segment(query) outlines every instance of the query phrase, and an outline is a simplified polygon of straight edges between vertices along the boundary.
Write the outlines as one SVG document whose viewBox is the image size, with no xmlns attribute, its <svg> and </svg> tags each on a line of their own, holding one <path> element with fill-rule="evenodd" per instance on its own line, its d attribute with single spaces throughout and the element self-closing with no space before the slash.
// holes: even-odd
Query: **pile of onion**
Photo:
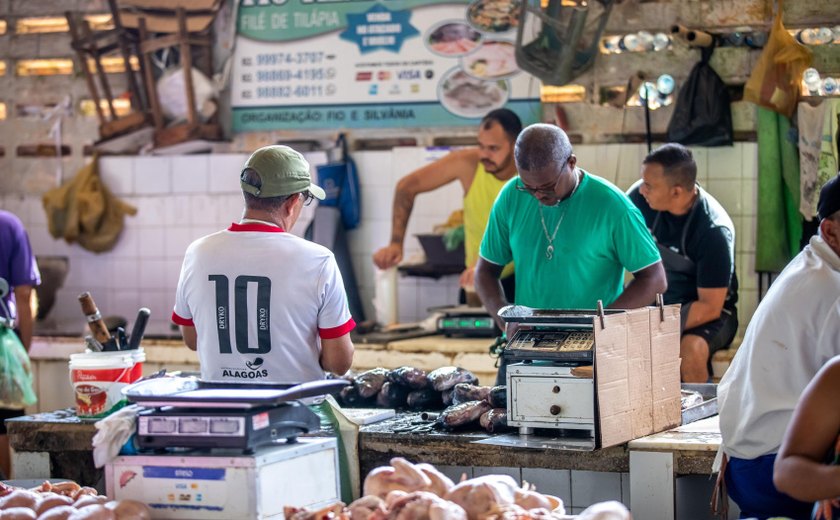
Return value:
<svg viewBox="0 0 840 520">
<path fill-rule="evenodd" d="M 39 486 L 29 489 L 18 488 L 0 483 L 0 520 L 151 520 L 151 510 L 145 504 L 132 500 L 111 501 L 108 497 L 101 495 L 93 488 L 83 487 L 72 481 L 57 483 L 46 481 Z"/>
</svg>

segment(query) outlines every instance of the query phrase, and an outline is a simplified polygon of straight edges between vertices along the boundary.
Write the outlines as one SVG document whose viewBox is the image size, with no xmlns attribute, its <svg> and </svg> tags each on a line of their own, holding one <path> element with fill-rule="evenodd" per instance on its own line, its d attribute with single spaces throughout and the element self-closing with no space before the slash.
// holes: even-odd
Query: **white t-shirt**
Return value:
<svg viewBox="0 0 840 520">
<path fill-rule="evenodd" d="M 825 363 L 840 352 L 840 258 L 820 237 L 814 236 L 807 247 L 794 258 L 773 283 L 758 307 L 748 327 L 743 342 L 718 387 L 720 426 L 724 451 L 730 456 L 745 459 L 752 459 L 777 452 L 802 391 Z"/>
<path fill-rule="evenodd" d="M 195 240 L 187 250 L 181 270 L 172 320 L 177 324 L 196 327 L 197 343 L 202 379 L 208 381 L 292 384 L 325 378 L 320 363 L 321 339 L 337 338 L 351 331 L 355 325 L 349 311 L 342 278 L 332 253 L 326 248 L 285 232 L 278 227 L 261 223 L 232 224 L 228 229 Z"/>
</svg>

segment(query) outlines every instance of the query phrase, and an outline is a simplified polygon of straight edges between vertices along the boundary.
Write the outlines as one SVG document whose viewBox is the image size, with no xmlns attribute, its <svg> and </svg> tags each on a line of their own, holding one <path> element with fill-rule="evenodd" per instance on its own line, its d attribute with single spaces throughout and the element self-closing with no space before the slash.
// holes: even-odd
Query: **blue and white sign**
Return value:
<svg viewBox="0 0 840 520">
<path fill-rule="evenodd" d="M 517 69 L 514 43 L 519 7 L 515 0 L 331 0 L 240 0 L 232 95 L 234 131 L 249 131 L 280 129 L 419 127 L 453 125 L 471 126 L 492 109 L 506 107 L 516 111 L 525 123 L 540 121 L 539 80 Z"/>
</svg>

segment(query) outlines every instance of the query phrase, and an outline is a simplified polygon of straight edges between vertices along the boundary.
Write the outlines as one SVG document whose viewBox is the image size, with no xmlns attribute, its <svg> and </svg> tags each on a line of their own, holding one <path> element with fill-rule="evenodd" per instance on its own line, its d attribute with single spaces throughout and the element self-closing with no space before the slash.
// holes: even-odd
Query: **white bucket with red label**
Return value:
<svg viewBox="0 0 840 520">
<path fill-rule="evenodd" d="M 146 357 L 142 349 L 135 350 L 110 352 L 88 352 L 71 355 L 69 365 L 71 382 L 74 387 L 77 416 L 81 418 L 101 418 L 128 404 L 122 394 L 122 389 L 140 378 L 142 374 L 142 364 Z"/>
</svg>

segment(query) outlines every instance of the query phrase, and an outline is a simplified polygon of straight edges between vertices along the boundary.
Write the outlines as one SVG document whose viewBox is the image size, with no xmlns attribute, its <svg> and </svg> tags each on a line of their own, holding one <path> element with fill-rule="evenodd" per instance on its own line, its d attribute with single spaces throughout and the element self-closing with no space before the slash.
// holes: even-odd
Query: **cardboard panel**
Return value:
<svg viewBox="0 0 840 520">
<path fill-rule="evenodd" d="M 596 396 L 598 404 L 600 431 L 600 446 L 607 447 L 629 441 L 630 430 L 628 420 L 631 415 L 630 393 L 628 367 L 627 327 L 628 317 L 627 313 L 605 315 L 603 329 L 599 318 L 594 319 L 595 351 L 595 370 Z"/>
<path fill-rule="evenodd" d="M 629 390 L 632 413 L 630 423 L 630 438 L 634 439 L 653 433 L 652 386 L 650 337 L 650 319 L 647 309 L 636 309 L 628 313 L 628 354 L 627 361 L 629 377 Z"/>
<path fill-rule="evenodd" d="M 650 325 L 651 371 L 652 381 L 653 432 L 658 432 L 679 425 L 681 421 L 680 392 L 680 372 L 679 347 L 680 341 L 679 326 L 680 320 L 679 305 L 668 305 L 663 308 L 664 317 L 660 315 L 659 307 L 649 307 Z"/>
</svg>

